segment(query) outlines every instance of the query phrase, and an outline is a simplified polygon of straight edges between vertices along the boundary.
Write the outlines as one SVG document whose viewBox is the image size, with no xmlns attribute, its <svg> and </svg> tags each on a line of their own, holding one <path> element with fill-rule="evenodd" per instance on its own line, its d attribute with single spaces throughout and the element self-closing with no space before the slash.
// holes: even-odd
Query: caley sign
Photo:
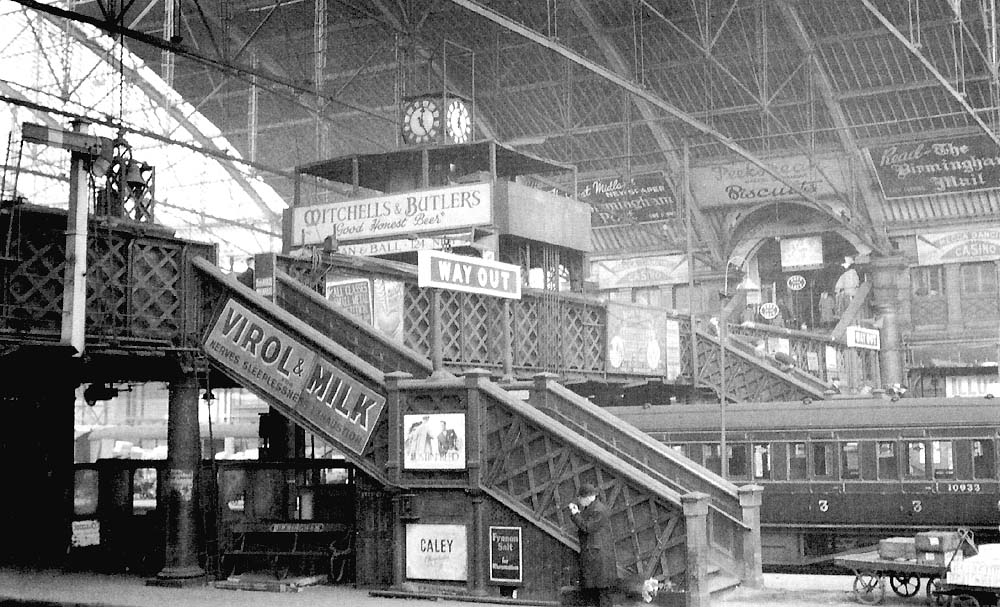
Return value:
<svg viewBox="0 0 1000 607">
<path fill-rule="evenodd" d="M 296 412 L 348 449 L 360 454 L 366 446 L 385 403 L 384 397 L 356 380 L 330 361 L 236 301 L 229 299 L 204 342 L 205 352 L 220 366 L 254 392 Z"/>
</svg>

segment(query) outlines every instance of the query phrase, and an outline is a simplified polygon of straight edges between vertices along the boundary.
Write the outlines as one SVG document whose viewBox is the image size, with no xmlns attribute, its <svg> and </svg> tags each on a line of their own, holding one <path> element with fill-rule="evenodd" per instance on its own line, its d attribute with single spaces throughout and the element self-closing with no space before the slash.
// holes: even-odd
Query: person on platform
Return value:
<svg viewBox="0 0 1000 607">
<path fill-rule="evenodd" d="M 597 497 L 597 490 L 592 484 L 584 483 L 579 487 L 576 500 L 568 505 L 572 520 L 578 529 L 580 548 L 580 565 L 581 587 L 592 605 L 599 607 L 613 607 L 613 592 L 617 578 L 617 572 L 613 549 L 613 540 L 608 509 Z"/>
<path fill-rule="evenodd" d="M 820 295 L 818 307 L 819 308 L 820 322 L 821 327 L 828 329 L 833 328 L 836 323 L 837 316 L 835 300 L 831 297 L 829 292 L 823 291 Z"/>
<path fill-rule="evenodd" d="M 838 315 L 843 315 L 850 303 L 860 285 L 860 276 L 853 266 L 854 260 L 852 256 L 847 256 L 842 264 L 844 271 L 840 276 L 836 282 L 835 287 L 837 309 Z"/>
</svg>

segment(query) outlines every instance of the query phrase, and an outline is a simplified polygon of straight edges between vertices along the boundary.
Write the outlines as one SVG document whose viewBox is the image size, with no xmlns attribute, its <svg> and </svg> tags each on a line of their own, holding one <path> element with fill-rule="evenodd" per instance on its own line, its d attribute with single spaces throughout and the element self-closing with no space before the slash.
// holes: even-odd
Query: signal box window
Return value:
<svg viewBox="0 0 1000 607">
<path fill-rule="evenodd" d="M 841 474 L 843 479 L 860 479 L 860 462 L 859 443 L 855 441 L 843 443 L 842 448 Z"/>
<path fill-rule="evenodd" d="M 728 470 L 731 477 L 738 478 L 747 478 L 749 474 L 747 456 L 747 445 L 730 445 L 726 447 L 729 453 Z"/>
<path fill-rule="evenodd" d="M 944 295 L 944 275 L 943 266 L 926 266 L 911 269 L 911 282 L 913 295 L 919 297 L 936 297 Z"/>
<path fill-rule="evenodd" d="M 771 473 L 769 444 L 753 444 L 753 479 L 770 479 Z"/>
<path fill-rule="evenodd" d="M 996 265 L 992 262 L 984 262 L 982 263 L 962 264 L 961 268 L 962 286 L 962 291 L 963 295 L 995 295 L 997 292 L 997 272 Z"/>
<path fill-rule="evenodd" d="M 789 456 L 789 475 L 791 479 L 796 480 L 805 479 L 807 476 L 807 456 L 806 445 L 804 442 L 790 443 Z"/>
<path fill-rule="evenodd" d="M 932 459 L 935 478 L 949 478 L 954 477 L 953 445 L 952 441 L 932 441 Z"/>
<path fill-rule="evenodd" d="M 977 479 L 991 479 L 995 477 L 995 450 L 993 440 L 974 440 L 972 443 L 973 465 L 973 477 Z"/>
<path fill-rule="evenodd" d="M 833 445 L 828 443 L 815 443 L 812 445 L 813 457 L 813 468 L 814 476 L 819 477 L 829 477 L 834 475 Z"/>
<path fill-rule="evenodd" d="M 717 474 L 721 473 L 721 469 L 720 444 L 704 444 L 703 448 L 704 466 Z"/>
<path fill-rule="evenodd" d="M 896 478 L 898 475 L 896 445 L 894 442 L 879 442 L 877 445 L 878 469 L 878 478 L 883 480 Z"/>
<path fill-rule="evenodd" d="M 912 478 L 925 478 L 926 474 L 926 458 L 925 447 L 922 442 L 909 442 L 907 445 L 907 461 L 906 476 Z"/>
</svg>

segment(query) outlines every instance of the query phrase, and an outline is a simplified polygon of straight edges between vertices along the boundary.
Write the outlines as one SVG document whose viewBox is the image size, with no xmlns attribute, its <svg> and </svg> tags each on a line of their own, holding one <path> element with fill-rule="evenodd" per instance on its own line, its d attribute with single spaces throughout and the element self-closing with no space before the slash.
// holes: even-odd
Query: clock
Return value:
<svg viewBox="0 0 1000 607">
<path fill-rule="evenodd" d="M 404 139 L 407 143 L 425 143 L 437 140 L 438 134 L 441 127 L 441 113 L 438 101 L 433 98 L 423 97 L 406 102 L 403 112 L 402 131 Z"/>
<path fill-rule="evenodd" d="M 455 99 L 450 101 L 447 109 L 446 120 L 447 135 L 452 143 L 464 143 L 468 142 L 471 136 L 471 116 L 467 105 L 462 99 Z"/>
</svg>

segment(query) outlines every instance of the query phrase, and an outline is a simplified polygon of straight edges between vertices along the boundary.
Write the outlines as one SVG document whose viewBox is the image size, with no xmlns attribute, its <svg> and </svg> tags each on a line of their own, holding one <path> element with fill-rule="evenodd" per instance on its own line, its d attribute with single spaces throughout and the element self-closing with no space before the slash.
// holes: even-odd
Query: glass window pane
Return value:
<svg viewBox="0 0 1000 607">
<path fill-rule="evenodd" d="M 945 478 L 954 476 L 953 453 L 953 446 L 952 441 L 932 441 L 932 458 L 935 478 Z"/>
<path fill-rule="evenodd" d="M 718 474 L 721 473 L 721 469 L 720 444 L 703 444 L 704 466 Z"/>
<path fill-rule="evenodd" d="M 878 448 L 878 479 L 893 479 L 898 477 L 897 460 L 895 450 L 895 443 L 891 442 L 879 442 L 877 446 Z"/>
<path fill-rule="evenodd" d="M 792 443 L 789 453 L 789 475 L 791 479 L 805 479 L 807 476 L 807 466 L 806 447 L 805 443 Z"/>
<path fill-rule="evenodd" d="M 96 513 L 98 505 L 98 471 L 94 469 L 77 469 L 74 475 L 74 514 L 77 516 L 88 516 Z"/>
<path fill-rule="evenodd" d="M 769 448 L 769 444 L 755 444 L 753 447 L 753 475 L 754 479 L 770 479 L 770 474 L 771 470 Z"/>
<path fill-rule="evenodd" d="M 973 476 L 978 479 L 995 478 L 995 473 L 994 442 L 991 440 L 973 440 Z"/>
<path fill-rule="evenodd" d="M 815 443 L 813 446 L 813 469 L 815 476 L 824 477 L 832 476 L 833 472 L 832 445 L 827 443 Z"/>
<path fill-rule="evenodd" d="M 157 472 L 155 468 L 140 468 L 135 471 L 133 478 L 133 514 L 143 514 L 156 508 Z"/>
<path fill-rule="evenodd" d="M 923 442 L 909 442 L 907 445 L 907 467 L 906 475 L 909 477 L 916 477 L 921 478 L 925 477 L 926 464 L 925 449 Z"/>
<path fill-rule="evenodd" d="M 747 478 L 749 475 L 747 455 L 747 445 L 727 445 L 727 451 L 729 452 L 728 471 L 730 476 L 736 478 Z"/>
<path fill-rule="evenodd" d="M 860 464 L 859 443 L 855 441 L 843 443 L 842 448 L 842 478 L 847 479 L 856 479 L 860 478 Z"/>
</svg>

